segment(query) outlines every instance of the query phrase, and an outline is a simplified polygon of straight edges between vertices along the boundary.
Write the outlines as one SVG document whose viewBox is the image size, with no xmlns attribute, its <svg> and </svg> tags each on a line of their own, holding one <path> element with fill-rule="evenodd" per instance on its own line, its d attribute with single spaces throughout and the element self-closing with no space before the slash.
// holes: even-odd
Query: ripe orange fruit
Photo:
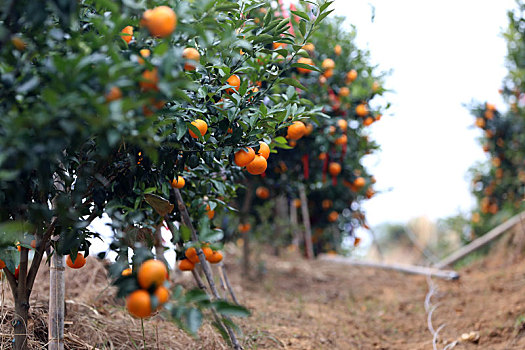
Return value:
<svg viewBox="0 0 525 350">
<path fill-rule="evenodd" d="M 151 307 L 151 298 L 148 292 L 144 290 L 136 290 L 127 296 L 126 301 L 126 306 L 130 314 L 138 318 L 146 318 L 150 316 L 152 312 Z"/>
<path fill-rule="evenodd" d="M 303 49 L 310 53 L 313 53 L 315 49 L 315 47 L 312 43 L 308 43 L 304 45 L 303 45 L 302 49 Z"/>
<path fill-rule="evenodd" d="M 229 88 L 225 91 L 230 94 L 231 94 L 235 91 L 234 90 L 238 91 L 240 87 L 241 81 L 240 83 L 240 78 L 236 75 L 232 75 L 227 79 L 226 83 L 235 89 Z"/>
<path fill-rule="evenodd" d="M 261 199 L 268 199 L 270 195 L 270 193 L 269 189 L 263 186 L 261 186 L 256 189 L 256 196 Z"/>
<path fill-rule="evenodd" d="M 338 119 L 337 122 L 337 124 L 342 131 L 344 132 L 346 131 L 348 126 L 348 122 L 344 119 Z"/>
<path fill-rule="evenodd" d="M 369 112 L 367 106 L 364 104 L 360 104 L 355 108 L 356 114 L 360 117 L 365 117 L 368 113 Z"/>
<path fill-rule="evenodd" d="M 332 59 L 328 58 L 322 62 L 322 66 L 323 70 L 330 70 L 335 68 L 335 63 Z"/>
<path fill-rule="evenodd" d="M 300 63 L 309 65 L 314 66 L 314 64 L 313 60 L 309 58 L 302 57 L 300 58 L 299 58 L 297 62 Z M 305 74 L 309 73 L 313 70 L 311 69 L 301 67 L 297 67 L 297 71 L 300 73 Z"/>
<path fill-rule="evenodd" d="M 259 155 L 255 155 L 255 157 L 246 167 L 246 169 L 250 174 L 255 175 L 259 175 L 266 171 L 267 166 L 267 162 L 265 158 L 263 156 Z"/>
<path fill-rule="evenodd" d="M 157 85 L 159 81 L 158 73 L 157 68 L 152 69 L 154 70 L 148 70 L 144 71 L 142 75 L 142 79 L 139 83 L 140 87 L 145 91 L 158 90 L 158 86 Z"/>
<path fill-rule="evenodd" d="M 123 270 L 121 274 L 123 276 L 128 276 L 132 275 L 132 268 L 127 268 Z"/>
<path fill-rule="evenodd" d="M 286 47 L 286 44 L 284 43 L 280 43 L 274 42 L 273 45 L 273 49 L 276 50 L 282 47 L 282 48 Z"/>
<path fill-rule="evenodd" d="M 320 75 L 319 78 L 319 82 L 322 86 L 323 85 L 327 82 L 327 78 L 323 75 Z"/>
<path fill-rule="evenodd" d="M 208 258 L 207 259 L 210 263 L 215 264 L 220 262 L 221 260 L 222 262 L 223 257 L 222 253 L 218 251 L 214 251 L 212 255 Z"/>
<path fill-rule="evenodd" d="M 294 199 L 293 202 L 294 207 L 296 208 L 300 208 L 302 204 L 300 199 Z"/>
<path fill-rule="evenodd" d="M 350 91 L 348 87 L 341 87 L 339 91 L 339 95 L 342 97 L 345 97 L 350 95 Z"/>
<path fill-rule="evenodd" d="M 322 201 L 322 208 L 326 210 L 327 209 L 331 208 L 333 205 L 333 204 L 332 200 L 328 199 L 326 199 Z"/>
<path fill-rule="evenodd" d="M 206 209 L 208 218 L 210 219 L 208 220 L 212 220 L 214 216 L 215 212 L 215 211 L 210 209 L 210 205 L 208 204 L 207 203 Z"/>
<path fill-rule="evenodd" d="M 328 216 L 328 221 L 330 222 L 334 222 L 338 219 L 339 215 L 336 211 L 332 211 Z"/>
<path fill-rule="evenodd" d="M 145 62 L 143 58 L 146 58 L 150 56 L 151 55 L 151 51 L 148 49 L 141 49 L 139 52 L 141 56 L 138 59 L 139 64 L 144 64 L 144 62 Z"/>
<path fill-rule="evenodd" d="M 489 208 L 489 212 L 494 215 L 499 211 L 499 208 L 497 204 L 496 203 L 492 203 L 494 204 L 491 204 Z"/>
<path fill-rule="evenodd" d="M 323 152 L 319 154 L 318 158 L 319 160 L 323 160 L 327 159 L 327 155 L 326 152 Z"/>
<path fill-rule="evenodd" d="M 190 123 L 193 125 L 199 130 L 201 136 L 203 136 L 206 134 L 208 127 L 207 123 L 203 120 L 199 119 L 197 119 Z M 198 138 L 198 137 L 190 128 L 189 130 L 190 136 L 194 138 Z"/>
<path fill-rule="evenodd" d="M 342 135 L 335 140 L 335 144 L 338 145 L 343 145 L 347 143 L 348 139 L 346 134 L 344 134 Z"/>
<path fill-rule="evenodd" d="M 333 76 L 333 69 L 329 69 L 325 70 L 325 71 L 322 76 L 327 79 Z"/>
<path fill-rule="evenodd" d="M 245 233 L 251 230 L 251 225 L 250 223 L 246 223 L 244 224 L 240 223 L 237 227 L 240 233 Z"/>
<path fill-rule="evenodd" d="M 364 120 L 363 124 L 366 126 L 370 126 L 372 123 L 373 125 L 374 119 L 370 117 L 368 117 Z"/>
<path fill-rule="evenodd" d="M 202 247 L 202 250 L 206 258 L 207 261 L 213 254 L 213 250 L 211 248 L 207 247 Z"/>
<path fill-rule="evenodd" d="M 372 85 L 372 90 L 374 93 L 378 91 L 380 87 L 380 84 L 376 81 L 374 81 Z"/>
<path fill-rule="evenodd" d="M 0 269 L 4 269 L 6 266 L 5 262 L 4 261 L 0 259 Z"/>
<path fill-rule="evenodd" d="M 167 287 L 161 286 L 160 287 L 156 289 L 154 294 L 159 302 L 159 306 L 166 303 L 170 298 L 170 292 Z"/>
<path fill-rule="evenodd" d="M 304 123 L 300 121 L 296 121 L 288 127 L 287 132 L 287 137 L 292 140 L 298 140 L 302 138 L 305 135 L 306 131 L 306 127 Z"/>
<path fill-rule="evenodd" d="M 501 166 L 501 159 L 498 157 L 496 157 L 492 159 L 492 165 L 497 168 Z"/>
<path fill-rule="evenodd" d="M 198 63 L 200 59 L 200 55 L 198 51 L 194 48 L 189 47 L 184 49 L 183 52 L 182 56 L 187 60 L 193 61 Z M 192 71 L 196 68 L 194 64 L 192 63 L 186 62 L 184 68 L 187 71 Z"/>
<path fill-rule="evenodd" d="M 495 111 L 496 110 L 496 106 L 495 105 L 490 103 L 486 103 L 486 109 L 491 111 Z"/>
<path fill-rule="evenodd" d="M 131 41 L 133 37 L 133 27 L 131 26 L 127 26 L 123 29 L 122 29 L 121 33 L 125 34 L 121 36 L 124 41 L 129 44 Z"/>
<path fill-rule="evenodd" d="M 247 165 L 254 160 L 255 156 L 255 152 L 254 152 L 253 148 L 249 147 L 242 149 L 235 153 L 234 157 L 234 161 L 237 166 L 243 167 Z"/>
<path fill-rule="evenodd" d="M 19 37 L 15 37 L 17 36 L 13 37 L 12 37 L 11 41 L 12 43 L 18 51 L 24 51 L 26 47 L 26 43 Z"/>
<path fill-rule="evenodd" d="M 356 247 L 360 244 L 361 238 L 359 237 L 355 237 L 354 240 L 354 247 Z"/>
<path fill-rule="evenodd" d="M 196 249 L 194 247 L 190 247 L 185 251 L 185 255 L 188 260 L 192 263 L 195 264 L 199 262 L 200 260 L 197 253 Z"/>
<path fill-rule="evenodd" d="M 122 96 L 122 92 L 119 87 L 115 86 L 114 86 L 110 88 L 110 90 L 106 93 L 105 97 L 107 102 L 111 102 L 120 99 Z"/>
<path fill-rule="evenodd" d="M 185 185 L 185 180 L 182 176 L 178 176 L 176 179 L 174 178 L 171 183 L 171 185 L 173 188 L 182 189 Z"/>
<path fill-rule="evenodd" d="M 157 37 L 163 38 L 170 35 L 175 30 L 177 23 L 177 17 L 174 11 L 170 8 L 166 6 L 159 6 L 155 8 L 144 11 L 143 17 L 141 21 L 141 25 L 145 26 L 149 31 L 152 36 Z"/>
<path fill-rule="evenodd" d="M 491 147 L 487 144 L 484 144 L 483 147 L 484 152 L 489 152 L 490 148 L 488 147 Z"/>
<path fill-rule="evenodd" d="M 342 51 L 342 47 L 340 45 L 336 45 L 334 48 L 334 52 L 336 56 L 337 54 L 337 56 L 341 55 Z"/>
<path fill-rule="evenodd" d="M 159 303 L 159 306 L 167 302 L 169 299 L 170 294 L 168 289 L 162 285 L 155 290 L 154 295 L 156 296 Z"/>
<path fill-rule="evenodd" d="M 308 123 L 310 124 L 306 124 L 306 125 L 305 135 L 303 136 L 308 136 L 312 133 L 314 128 L 312 124 Z"/>
<path fill-rule="evenodd" d="M 349 82 L 353 82 L 357 78 L 358 74 L 356 70 L 352 70 L 348 72 L 346 76 L 346 80 Z"/>
<path fill-rule="evenodd" d="M 149 259 L 143 263 L 140 267 L 138 271 L 137 278 L 139 284 L 142 288 L 147 289 L 151 287 L 152 285 L 157 287 L 163 284 L 166 279 L 168 272 L 165 264 L 161 261 L 153 259 Z"/>
<path fill-rule="evenodd" d="M 480 128 L 484 128 L 485 126 L 485 120 L 483 118 L 479 117 L 480 118 L 476 118 L 476 123 L 475 121 L 476 126 Z"/>
<path fill-rule="evenodd" d="M 190 271 L 194 269 L 195 265 L 191 261 L 187 259 L 182 259 L 184 260 L 180 260 L 179 265 L 178 265 L 180 270 L 183 271 Z"/>
<path fill-rule="evenodd" d="M 375 192 L 371 187 L 367 189 L 366 193 L 366 197 L 369 199 L 373 197 L 375 193 Z"/>
<path fill-rule="evenodd" d="M 270 149 L 268 145 L 264 142 L 260 141 L 259 144 L 260 144 L 258 154 L 263 156 L 266 160 L 269 158 L 270 153 Z"/>
<path fill-rule="evenodd" d="M 82 268 L 86 263 L 86 259 L 85 259 L 83 254 L 79 253 L 78 252 L 74 264 L 70 255 L 68 255 L 66 259 L 66 263 L 70 268 L 77 269 Z"/>
<path fill-rule="evenodd" d="M 359 177 L 354 180 L 354 184 L 356 187 L 361 188 L 365 186 L 366 182 L 366 181 L 363 177 Z"/>
<path fill-rule="evenodd" d="M 333 176 L 336 176 L 341 172 L 342 168 L 340 164 L 336 162 L 331 162 L 328 169 L 329 173 Z"/>
</svg>

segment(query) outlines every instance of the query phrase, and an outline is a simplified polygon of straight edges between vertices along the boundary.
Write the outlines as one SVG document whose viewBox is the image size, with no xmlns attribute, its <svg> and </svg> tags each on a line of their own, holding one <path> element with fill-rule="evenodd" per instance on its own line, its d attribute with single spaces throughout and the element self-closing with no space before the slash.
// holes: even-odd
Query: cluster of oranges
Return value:
<svg viewBox="0 0 525 350">
<path fill-rule="evenodd" d="M 236 152 L 234 156 L 234 161 L 237 166 L 241 167 L 245 167 L 248 172 L 253 175 L 259 175 L 265 172 L 267 165 L 267 160 L 270 154 L 270 148 L 265 142 L 259 141 L 259 149 L 257 155 L 252 147 L 246 147 Z"/>
<path fill-rule="evenodd" d="M 182 271 L 189 271 L 193 270 L 196 264 L 200 262 L 199 256 L 195 247 L 188 247 L 185 252 L 185 258 L 179 261 L 179 269 Z M 209 246 L 203 246 L 201 249 L 207 261 L 213 264 L 216 264 L 222 261 L 223 257 L 222 253 L 220 251 L 216 251 L 212 250 Z"/>
<path fill-rule="evenodd" d="M 168 271 L 165 264 L 158 260 L 151 259 L 145 261 L 139 268 L 136 276 L 138 284 L 140 288 L 129 294 L 126 299 L 126 306 L 129 313 L 134 316 L 140 318 L 147 318 L 157 309 L 169 300 L 169 291 L 165 284 L 168 278 Z M 121 275 L 128 276 L 132 274 L 131 269 L 125 269 Z"/>
</svg>

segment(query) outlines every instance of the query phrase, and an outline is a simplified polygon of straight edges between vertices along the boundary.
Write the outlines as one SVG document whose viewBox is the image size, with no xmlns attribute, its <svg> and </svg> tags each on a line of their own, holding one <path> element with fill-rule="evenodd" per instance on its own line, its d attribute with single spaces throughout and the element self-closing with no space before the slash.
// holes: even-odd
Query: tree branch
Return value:
<svg viewBox="0 0 525 350">
<path fill-rule="evenodd" d="M 31 266 L 27 275 L 27 282 L 28 296 L 30 296 L 33 285 L 45 251 L 50 238 L 53 233 L 58 219 L 57 217 L 53 217 L 48 227 L 40 239 L 37 239 L 35 250 L 35 252 Z"/>
</svg>

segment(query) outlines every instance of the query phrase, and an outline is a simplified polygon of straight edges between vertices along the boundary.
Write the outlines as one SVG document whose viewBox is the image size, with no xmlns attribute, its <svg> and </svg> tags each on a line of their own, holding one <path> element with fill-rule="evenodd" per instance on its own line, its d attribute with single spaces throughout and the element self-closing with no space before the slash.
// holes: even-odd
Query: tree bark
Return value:
<svg viewBox="0 0 525 350">
<path fill-rule="evenodd" d="M 301 204 L 302 217 L 304 226 L 304 235 L 306 255 L 307 259 L 314 259 L 314 253 L 312 241 L 312 237 L 310 221 L 309 213 L 308 208 L 308 203 L 305 189 L 303 184 L 299 188 Z"/>
<path fill-rule="evenodd" d="M 162 221 L 156 228 L 154 234 L 155 250 L 156 258 L 162 261 L 167 265 L 165 266 L 169 266 L 166 259 L 165 258 L 165 248 L 162 243 L 163 240 L 161 231 L 162 227 Z"/>
<path fill-rule="evenodd" d="M 26 286 L 27 279 L 28 257 L 28 249 L 21 247 L 20 260 L 18 281 L 15 296 L 15 313 L 13 321 L 15 337 L 14 349 L 19 350 L 24 350 L 28 349 L 27 342 L 27 326 L 29 311 L 29 298 Z"/>
<path fill-rule="evenodd" d="M 291 229 L 293 236 L 292 241 L 292 245 L 297 249 L 299 248 L 300 242 L 301 231 L 298 225 L 298 216 L 297 209 L 295 206 L 294 201 L 290 201 L 290 223 Z"/>
<path fill-rule="evenodd" d="M 243 275 L 244 277 L 249 278 L 250 276 L 250 257 L 251 253 L 250 248 L 250 231 L 243 233 L 243 261 L 242 259 Z M 241 209 L 241 221 L 243 224 L 247 223 L 248 214 L 250 210 L 253 197 L 253 184 L 249 181 L 246 186 L 246 193 L 244 199 L 243 205 Z"/>
<path fill-rule="evenodd" d="M 64 334 L 65 288 L 64 269 L 64 257 L 55 251 L 51 257 L 50 280 L 50 292 L 49 309 L 48 330 L 49 350 L 64 350 L 64 345 L 63 340 Z"/>
</svg>

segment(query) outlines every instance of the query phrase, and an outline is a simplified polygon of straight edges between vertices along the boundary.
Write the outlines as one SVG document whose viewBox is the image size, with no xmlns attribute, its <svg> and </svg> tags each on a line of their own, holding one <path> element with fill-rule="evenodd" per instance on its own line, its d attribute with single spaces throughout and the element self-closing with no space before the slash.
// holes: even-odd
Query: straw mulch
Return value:
<svg viewBox="0 0 525 350">
<path fill-rule="evenodd" d="M 89 258 L 86 266 L 79 270 L 66 269 L 66 290 L 65 349 L 189 349 L 228 349 L 224 342 L 211 325 L 205 324 L 201 329 L 198 340 L 181 331 L 174 323 L 164 320 L 159 314 L 144 322 L 144 338 L 142 332 L 141 321 L 131 317 L 124 308 L 124 300 L 115 297 L 115 289 L 110 286 L 103 263 L 94 258 Z M 47 349 L 47 326 L 49 275 L 48 265 L 42 264 L 31 299 L 30 319 L 28 323 L 28 340 L 30 349 Z M 0 350 L 12 348 L 13 330 L 11 323 L 13 316 L 13 302 L 7 281 L 3 280 L 0 287 Z"/>
</svg>

